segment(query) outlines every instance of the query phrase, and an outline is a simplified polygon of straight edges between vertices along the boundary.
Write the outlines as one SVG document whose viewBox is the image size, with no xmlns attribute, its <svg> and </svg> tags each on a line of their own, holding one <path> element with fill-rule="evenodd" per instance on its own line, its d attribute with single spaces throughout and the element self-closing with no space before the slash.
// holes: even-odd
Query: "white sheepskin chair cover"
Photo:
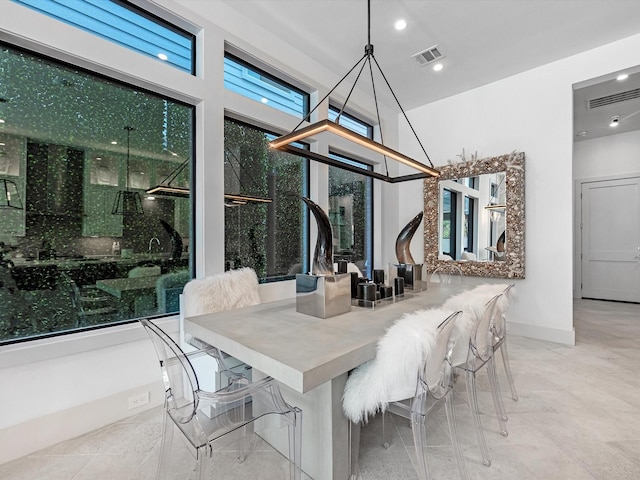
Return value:
<svg viewBox="0 0 640 480">
<path fill-rule="evenodd" d="M 452 356 L 452 365 L 457 366 L 466 363 L 470 336 L 474 326 L 480 319 L 484 312 L 487 302 L 497 295 L 504 293 L 509 286 L 508 284 L 482 284 L 469 291 L 461 293 L 451 297 L 443 304 L 443 308 L 462 312 L 457 320 L 450 338 L 455 341 Z M 502 296 L 497 305 L 502 313 L 506 312 L 508 306 L 514 294 L 514 288 L 510 288 L 508 293 Z"/>
<path fill-rule="evenodd" d="M 437 337 L 437 326 L 453 313 L 443 309 L 419 310 L 406 314 L 392 325 L 378 342 L 376 357 L 360 366 L 351 372 L 345 386 L 343 397 L 343 411 L 350 420 L 357 423 L 362 421 L 366 422 L 369 416 L 379 411 L 385 411 L 389 402 L 411 398 L 415 395 L 419 371 L 426 361 L 428 354 L 435 345 Z"/>
<path fill-rule="evenodd" d="M 198 279 L 193 279 L 185 285 L 183 293 L 184 316 L 186 317 L 222 311 L 259 304 L 260 300 L 258 289 L 258 279 L 254 270 L 250 268 L 241 269 L 228 271 L 224 273 Z"/>
</svg>

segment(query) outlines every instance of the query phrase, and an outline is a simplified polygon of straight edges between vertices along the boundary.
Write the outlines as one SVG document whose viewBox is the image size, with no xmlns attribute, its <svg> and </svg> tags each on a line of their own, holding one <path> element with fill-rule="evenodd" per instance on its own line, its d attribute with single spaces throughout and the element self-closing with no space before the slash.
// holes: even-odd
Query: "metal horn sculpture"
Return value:
<svg viewBox="0 0 640 480">
<path fill-rule="evenodd" d="M 312 273 L 316 275 L 334 275 L 333 263 L 332 242 L 333 244 L 331 224 L 328 217 L 324 211 L 317 204 L 305 197 L 300 198 L 305 202 L 316 219 L 318 230 L 318 234 L 315 249 L 313 263 Z"/>
<path fill-rule="evenodd" d="M 166 232 L 170 235 L 172 247 L 171 260 L 177 260 L 181 258 L 183 248 L 183 244 L 181 235 L 170 225 L 164 220 L 160 219 L 160 222 L 164 228 Z"/>
<path fill-rule="evenodd" d="M 402 229 L 396 241 L 396 255 L 399 263 L 404 264 L 416 264 L 410 252 L 410 243 L 423 217 L 423 212 L 420 212 Z"/>
</svg>

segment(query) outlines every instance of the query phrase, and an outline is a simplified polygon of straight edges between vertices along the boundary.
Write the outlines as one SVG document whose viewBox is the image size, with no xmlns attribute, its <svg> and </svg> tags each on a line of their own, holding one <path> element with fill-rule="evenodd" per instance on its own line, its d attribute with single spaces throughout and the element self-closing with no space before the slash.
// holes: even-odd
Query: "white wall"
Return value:
<svg viewBox="0 0 640 480">
<path fill-rule="evenodd" d="M 574 176 L 576 180 L 640 173 L 640 131 L 629 132 L 586 140 L 575 143 L 573 156 Z"/>
<path fill-rule="evenodd" d="M 435 165 L 443 165 L 449 159 L 454 160 L 464 147 L 467 154 L 477 151 L 481 158 L 507 153 L 516 150 L 526 152 L 526 279 L 517 282 L 519 298 L 510 317 L 510 326 L 513 333 L 570 344 L 574 344 L 572 301 L 573 239 L 572 104 L 572 85 L 588 79 L 636 65 L 640 42 L 640 34 L 628 38 L 413 110 L 408 114 Z M 407 219 L 421 207 L 421 185 L 400 190 L 400 216 Z M 403 151 L 419 153 L 412 144 L 410 130 L 401 122 L 400 138 Z"/>
</svg>

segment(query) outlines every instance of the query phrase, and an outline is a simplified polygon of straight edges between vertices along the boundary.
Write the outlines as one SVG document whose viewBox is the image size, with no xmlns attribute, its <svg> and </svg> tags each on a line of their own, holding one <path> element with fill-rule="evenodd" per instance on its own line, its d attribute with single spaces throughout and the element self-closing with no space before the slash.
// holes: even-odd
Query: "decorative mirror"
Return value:
<svg viewBox="0 0 640 480">
<path fill-rule="evenodd" d="M 440 167 L 441 177 L 424 179 L 424 219 L 425 263 L 429 272 L 453 262 L 460 267 L 464 275 L 486 277 L 525 278 L 525 155 L 521 151 L 479 160 L 473 156 L 470 161 L 463 161 Z"/>
</svg>

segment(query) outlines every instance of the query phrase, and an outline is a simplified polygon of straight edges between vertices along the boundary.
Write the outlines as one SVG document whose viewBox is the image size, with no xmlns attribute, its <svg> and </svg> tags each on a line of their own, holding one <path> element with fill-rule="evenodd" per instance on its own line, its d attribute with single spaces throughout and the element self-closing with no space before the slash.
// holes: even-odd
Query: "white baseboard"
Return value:
<svg viewBox="0 0 640 480">
<path fill-rule="evenodd" d="M 510 321 L 508 321 L 508 330 L 509 334 L 557 343 L 561 344 L 575 346 L 575 329 L 568 330 L 564 330 L 538 326 Z"/>
<path fill-rule="evenodd" d="M 164 404 L 164 391 L 160 381 L 133 389 L 60 411 L 0 430 L 0 463 L 1 464 L 14 460 L 55 444 L 64 441 L 74 438 L 110 424 L 158 406 Z M 140 394 L 144 392 L 150 392 L 149 403 L 140 407 L 129 409 L 129 397 Z"/>
</svg>

